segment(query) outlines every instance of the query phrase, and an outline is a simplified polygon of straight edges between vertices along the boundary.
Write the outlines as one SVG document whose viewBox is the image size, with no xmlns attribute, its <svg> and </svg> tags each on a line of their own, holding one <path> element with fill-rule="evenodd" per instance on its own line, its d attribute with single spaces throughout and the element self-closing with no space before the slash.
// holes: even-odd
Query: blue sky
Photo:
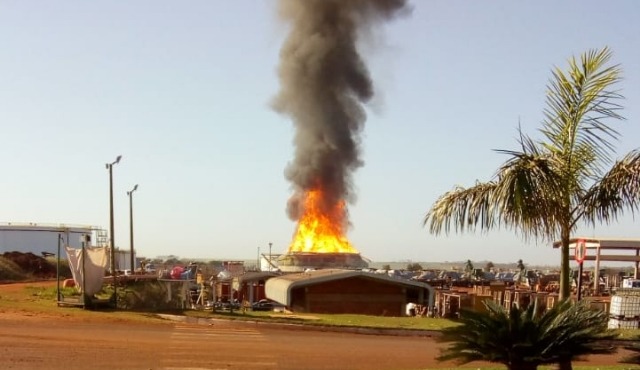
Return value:
<svg viewBox="0 0 640 370">
<path fill-rule="evenodd" d="M 0 111 L 1 143 L 0 222 L 81 223 L 109 228 L 108 173 L 104 165 L 122 154 L 122 162 L 114 166 L 115 234 L 117 247 L 129 248 L 127 189 L 140 185 L 134 196 L 135 243 L 139 254 L 150 257 L 171 254 L 183 257 L 250 259 L 273 243 L 273 253 L 285 252 L 296 225 L 284 214 L 291 187 L 282 173 L 293 155 L 293 126 L 287 117 L 274 113 L 268 104 L 279 88 L 276 72 L 279 49 L 288 29 L 277 19 L 275 0 L 207 1 L 64 1 L 0 1 Z M 471 185 L 477 180 L 488 180 L 505 158 L 491 149 L 515 149 L 517 124 L 534 137 L 542 119 L 546 87 L 552 66 L 565 67 L 569 56 L 608 45 L 624 72 L 623 88 L 626 121 L 615 123 L 621 133 L 619 156 L 640 145 L 640 55 L 638 47 L 640 4 L 634 0 L 603 3 L 599 1 L 413 1 L 413 15 L 376 28 L 377 39 L 362 46 L 377 92 L 369 107 L 363 138 L 364 166 L 355 174 L 358 202 L 349 208 L 353 227 L 347 235 L 362 255 L 374 261 L 431 261 L 482 260 L 544 264 L 559 264 L 559 253 L 546 242 L 525 242 L 510 230 L 433 237 L 422 226 L 423 216 L 438 196 L 457 185 Z M 580 230 L 581 235 L 639 238 L 638 224 L 629 214 L 614 225 Z"/>
</svg>

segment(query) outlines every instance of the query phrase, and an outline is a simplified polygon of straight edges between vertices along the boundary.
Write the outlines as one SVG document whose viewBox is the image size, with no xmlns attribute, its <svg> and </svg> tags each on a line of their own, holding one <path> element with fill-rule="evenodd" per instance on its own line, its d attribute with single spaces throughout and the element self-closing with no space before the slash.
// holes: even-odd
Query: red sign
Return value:
<svg viewBox="0 0 640 370">
<path fill-rule="evenodd" d="M 586 248 L 586 240 L 584 239 L 578 239 L 575 244 L 574 258 L 578 263 L 582 263 L 584 260 L 586 256 L 587 249 Z"/>
</svg>

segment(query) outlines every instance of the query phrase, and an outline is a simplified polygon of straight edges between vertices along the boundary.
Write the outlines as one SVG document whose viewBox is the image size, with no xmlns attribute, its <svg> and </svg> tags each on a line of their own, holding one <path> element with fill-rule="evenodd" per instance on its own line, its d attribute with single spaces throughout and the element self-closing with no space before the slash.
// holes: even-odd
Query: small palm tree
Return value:
<svg viewBox="0 0 640 370">
<path fill-rule="evenodd" d="M 536 314 L 537 308 L 534 304 L 526 308 L 513 307 L 507 310 L 493 301 L 488 300 L 484 302 L 488 311 L 484 312 L 462 310 L 461 325 L 444 329 L 438 341 L 451 343 L 448 348 L 443 349 L 438 359 L 442 361 L 455 360 L 460 364 L 476 361 L 485 361 L 504 364 L 509 370 L 535 370 L 540 365 L 546 364 L 563 363 L 565 369 L 571 369 L 571 361 L 587 354 L 610 353 L 616 350 L 605 342 L 616 336 L 607 327 L 607 313 L 592 309 L 583 302 L 575 304 L 568 300 L 564 301 L 542 314 Z"/>
<path fill-rule="evenodd" d="M 497 171 L 492 181 L 480 182 L 469 188 L 457 187 L 441 196 L 429 210 L 424 220 L 431 233 L 438 234 L 443 231 L 489 230 L 501 226 L 514 229 L 525 237 L 561 242 L 561 262 L 560 299 L 567 299 L 570 293 L 569 245 L 571 236 L 580 223 L 591 225 L 613 222 L 626 208 L 636 212 L 640 207 L 640 150 L 632 151 L 618 161 L 613 162 L 614 142 L 620 135 L 616 129 L 608 124 L 607 119 L 621 120 L 619 101 L 622 97 L 614 87 L 620 80 L 619 66 L 606 66 L 612 55 L 608 48 L 586 52 L 579 60 L 571 58 L 567 73 L 555 68 L 547 93 L 547 106 L 541 132 L 543 140 L 535 141 L 520 131 L 519 150 L 498 150 L 510 157 Z"/>
<path fill-rule="evenodd" d="M 621 362 L 625 363 L 636 364 L 640 365 L 640 336 L 633 338 L 631 342 L 623 347 L 633 353 L 627 356 L 628 357 L 623 358 Z"/>
</svg>

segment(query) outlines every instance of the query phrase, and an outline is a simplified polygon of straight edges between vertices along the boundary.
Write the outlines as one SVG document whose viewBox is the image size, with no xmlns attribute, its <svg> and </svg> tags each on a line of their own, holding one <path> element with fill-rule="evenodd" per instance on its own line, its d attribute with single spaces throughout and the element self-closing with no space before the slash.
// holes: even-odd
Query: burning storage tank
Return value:
<svg viewBox="0 0 640 370">
<path fill-rule="evenodd" d="M 297 253 L 288 253 L 283 255 L 278 258 L 278 266 L 281 271 L 286 272 L 300 272 L 309 269 L 324 269 L 328 268 L 355 269 L 368 268 L 368 263 L 363 259 L 359 253 L 323 253 L 299 252 Z"/>
<path fill-rule="evenodd" d="M 278 264 L 281 271 L 289 272 L 294 271 L 303 271 L 309 268 L 315 269 L 326 268 L 343 268 L 352 269 L 369 267 L 368 265 L 358 252 L 347 239 L 344 232 L 344 226 L 346 218 L 346 210 L 344 201 L 337 202 L 331 209 L 322 209 L 324 199 L 321 190 L 307 191 L 305 200 L 301 205 L 304 211 L 298 223 L 296 231 L 287 253 L 278 258 Z"/>
<path fill-rule="evenodd" d="M 350 225 L 346 204 L 355 202 L 355 192 L 352 180 L 354 172 L 364 164 L 361 153 L 361 136 L 367 116 L 363 105 L 374 96 L 373 84 L 358 42 L 360 37 L 368 38 L 375 35 L 374 29 L 385 21 L 407 12 L 406 0 L 279 0 L 279 14 L 289 27 L 289 32 L 281 49 L 278 70 L 280 89 L 273 102 L 274 110 L 290 117 L 295 129 L 293 142 L 295 147 L 293 160 L 287 165 L 285 176 L 292 186 L 293 193 L 287 203 L 287 212 L 290 219 L 297 222 L 297 228 L 287 253 L 279 258 L 281 270 L 290 269 L 294 271 L 310 268 L 363 267 L 367 264 L 346 238 L 346 231 Z"/>
</svg>

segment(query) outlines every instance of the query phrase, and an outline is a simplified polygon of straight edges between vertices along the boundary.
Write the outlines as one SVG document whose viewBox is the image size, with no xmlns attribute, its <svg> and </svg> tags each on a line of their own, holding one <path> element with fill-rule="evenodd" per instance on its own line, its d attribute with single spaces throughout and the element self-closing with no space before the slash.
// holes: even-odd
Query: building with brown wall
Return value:
<svg viewBox="0 0 640 370">
<path fill-rule="evenodd" d="M 390 277 L 388 275 L 352 270 L 326 269 L 274 277 L 266 281 L 265 286 L 266 297 L 286 306 L 293 312 L 324 313 L 346 313 L 391 316 L 404 316 L 406 312 L 406 305 L 410 302 L 423 305 L 433 306 L 433 289 L 425 283 Z"/>
<path fill-rule="evenodd" d="M 265 282 L 269 279 L 279 275 L 279 273 L 273 272 L 247 272 L 242 275 L 233 278 L 233 289 L 237 291 L 238 298 L 240 302 L 245 302 L 253 303 L 265 298 L 266 298 L 265 291 Z"/>
</svg>

